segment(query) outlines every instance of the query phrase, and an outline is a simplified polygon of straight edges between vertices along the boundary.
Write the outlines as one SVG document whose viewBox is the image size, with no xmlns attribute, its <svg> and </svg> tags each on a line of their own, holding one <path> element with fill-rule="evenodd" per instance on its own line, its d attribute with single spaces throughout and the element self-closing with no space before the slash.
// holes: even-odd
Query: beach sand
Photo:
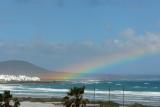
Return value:
<svg viewBox="0 0 160 107">
<path fill-rule="evenodd" d="M 45 103 L 41 102 L 31 102 L 23 101 L 25 102 L 21 102 L 21 106 L 19 107 L 64 107 L 63 104 L 62 104 L 58 102 L 52 102 L 54 103 L 50 102 L 46 103 L 48 102 Z M 94 105 L 94 104 L 87 104 L 87 107 L 93 107 Z M 95 105 L 95 107 L 100 107 L 100 105 L 99 104 L 95 104 Z"/>
<path fill-rule="evenodd" d="M 51 102 L 49 103 L 35 102 L 21 102 L 21 106 L 19 107 L 63 107 L 63 105 L 61 104 L 52 104 Z"/>
</svg>

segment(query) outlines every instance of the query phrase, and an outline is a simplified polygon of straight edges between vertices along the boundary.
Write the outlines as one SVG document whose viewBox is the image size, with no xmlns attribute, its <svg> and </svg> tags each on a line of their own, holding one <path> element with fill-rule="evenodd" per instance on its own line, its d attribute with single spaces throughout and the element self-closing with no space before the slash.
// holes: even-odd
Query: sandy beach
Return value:
<svg viewBox="0 0 160 107">
<path fill-rule="evenodd" d="M 58 102 L 44 102 L 46 103 L 42 102 L 34 102 L 24 101 L 26 102 L 21 102 L 21 106 L 19 107 L 64 107 L 62 103 Z M 87 107 L 93 107 L 94 105 L 94 104 L 87 104 Z M 100 105 L 99 104 L 95 104 L 95 105 L 95 107 L 100 107 Z"/>
<path fill-rule="evenodd" d="M 27 102 L 21 102 L 21 107 L 63 107 L 63 105 L 61 104 L 52 104 L 51 102 L 49 103 L 35 102 L 29 102 L 25 101 Z"/>
</svg>

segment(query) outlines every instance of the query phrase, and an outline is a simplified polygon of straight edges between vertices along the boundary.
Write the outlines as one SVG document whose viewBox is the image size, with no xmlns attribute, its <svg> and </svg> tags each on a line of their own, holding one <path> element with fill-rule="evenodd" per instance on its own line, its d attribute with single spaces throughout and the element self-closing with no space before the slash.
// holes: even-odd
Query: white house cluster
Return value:
<svg viewBox="0 0 160 107">
<path fill-rule="evenodd" d="M 38 77 L 33 77 L 22 75 L 0 75 L 0 81 L 40 81 L 40 78 Z"/>
</svg>

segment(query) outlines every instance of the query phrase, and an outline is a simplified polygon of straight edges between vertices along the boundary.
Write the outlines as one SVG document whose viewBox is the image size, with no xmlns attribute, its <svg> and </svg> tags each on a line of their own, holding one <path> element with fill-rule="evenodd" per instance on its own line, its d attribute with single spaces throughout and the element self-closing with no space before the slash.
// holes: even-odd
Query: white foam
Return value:
<svg viewBox="0 0 160 107">
<path fill-rule="evenodd" d="M 141 88 L 141 86 L 134 86 L 134 88 Z"/>
<path fill-rule="evenodd" d="M 116 84 L 114 85 L 121 86 L 121 84 L 120 84 Z"/>
<path fill-rule="evenodd" d="M 97 84 L 101 82 L 101 80 L 83 80 L 79 81 L 69 81 L 73 83 L 72 84 L 82 83 L 83 84 L 93 84 L 93 83 Z"/>
<path fill-rule="evenodd" d="M 68 92 L 68 89 L 59 89 L 47 88 L 28 88 L 28 90 L 36 91 L 43 92 Z"/>
<path fill-rule="evenodd" d="M 13 90 L 13 86 L 4 85 L 0 85 L 0 90 Z"/>
<path fill-rule="evenodd" d="M 150 84 L 146 82 L 147 83 L 143 83 L 146 85 Z"/>
<path fill-rule="evenodd" d="M 142 91 L 144 92 L 140 91 L 124 91 L 125 96 L 149 96 L 156 97 L 156 96 L 160 97 L 160 92 L 146 92 Z M 117 91 L 110 91 L 110 94 L 115 95 L 122 95 L 123 93 L 123 91 L 119 90 L 115 90 Z M 109 94 L 109 91 L 95 91 L 96 94 Z M 87 91 L 86 89 L 85 93 L 92 93 L 93 95 L 94 91 Z"/>
<path fill-rule="evenodd" d="M 61 93 L 59 92 L 65 93 L 69 91 L 69 89 L 63 89 L 47 88 L 32 88 L 25 86 L 20 85 L 16 85 L 12 84 L 14 85 L 6 84 L 0 84 L 0 91 L 6 90 L 10 90 L 16 92 L 22 92 L 20 91 L 25 92 L 43 92 L 41 93 L 45 92 L 43 93 L 52 92 L 56 92 L 54 93 L 58 92 Z M 137 96 L 144 97 L 142 96 L 147 97 L 160 97 L 160 92 L 155 92 L 157 91 L 152 92 L 142 91 L 124 91 L 125 96 L 135 96 L 139 97 Z M 118 96 L 118 95 L 122 95 L 123 93 L 123 91 L 121 90 L 116 90 L 112 91 L 111 89 L 110 94 Z M 98 90 L 96 89 L 95 93 L 98 94 L 102 95 L 105 94 L 109 94 L 109 91 L 108 90 L 104 91 Z M 90 90 L 86 89 L 85 92 L 87 94 L 94 94 L 94 90 Z M 155 88 L 157 88 L 156 86 Z"/>
<path fill-rule="evenodd" d="M 107 82 L 108 84 L 112 84 L 114 82 Z"/>
</svg>

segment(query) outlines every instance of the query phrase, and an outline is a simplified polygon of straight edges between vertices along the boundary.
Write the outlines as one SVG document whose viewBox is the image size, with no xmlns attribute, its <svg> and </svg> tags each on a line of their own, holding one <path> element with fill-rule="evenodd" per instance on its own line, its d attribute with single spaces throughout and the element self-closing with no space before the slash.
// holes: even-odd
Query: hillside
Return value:
<svg viewBox="0 0 160 107">
<path fill-rule="evenodd" d="M 0 62 L 0 74 L 5 74 L 18 75 L 22 75 L 35 76 L 39 76 L 41 74 L 49 73 L 50 71 L 41 67 L 40 67 L 28 62 L 19 60 L 8 60 L 10 61 L 6 61 Z"/>
<path fill-rule="evenodd" d="M 68 74 L 65 72 L 60 72 L 54 71 L 52 72 L 46 69 L 33 64 L 29 62 L 18 60 L 8 60 L 10 61 L 6 61 L 0 62 L 0 75 L 4 74 L 7 75 L 20 75 L 33 76 L 37 76 L 41 78 L 41 80 L 57 80 L 65 78 L 64 75 Z M 88 80 L 92 79 L 109 80 L 133 80 L 137 79 L 144 80 L 148 79 L 151 80 L 155 79 L 159 79 L 159 75 L 140 75 L 134 74 L 130 75 L 124 74 L 109 74 L 103 73 L 100 73 L 96 74 L 90 74 L 86 76 L 81 77 L 76 79 L 81 79 Z"/>
</svg>

